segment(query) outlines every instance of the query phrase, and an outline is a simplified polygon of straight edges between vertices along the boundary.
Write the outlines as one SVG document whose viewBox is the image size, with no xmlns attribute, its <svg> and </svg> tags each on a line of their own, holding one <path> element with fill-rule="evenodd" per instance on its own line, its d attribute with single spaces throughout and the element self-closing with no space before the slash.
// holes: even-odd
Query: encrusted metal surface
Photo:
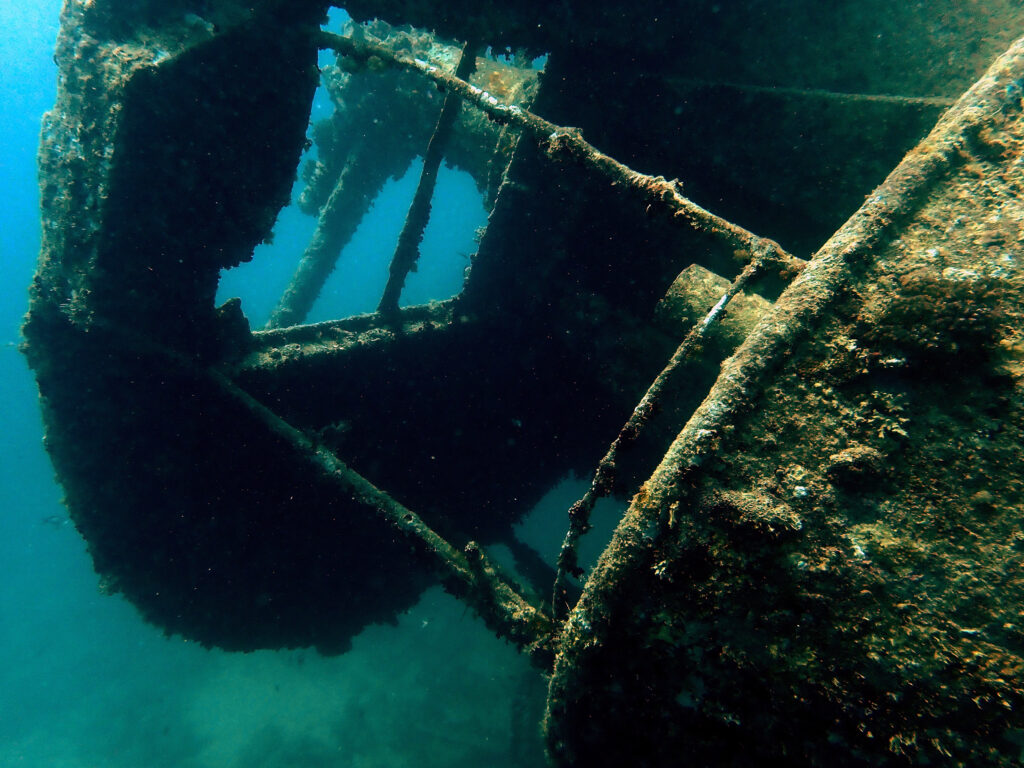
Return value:
<svg viewBox="0 0 1024 768">
<path fill-rule="evenodd" d="M 770 765 L 1018 765 L 1021 757 L 1022 550 L 1024 387 L 1022 232 L 1024 52 L 1018 42 L 958 101 L 956 97 L 1024 26 L 1016 3 L 935 3 L 929 12 L 885 3 L 795 3 L 782 15 L 769 3 L 544 4 L 350 3 L 353 18 L 414 23 L 497 50 L 455 73 L 457 42 L 376 22 L 338 35 L 320 30 L 327 2 L 68 2 L 63 15 L 58 103 L 44 125 L 41 153 L 44 241 L 24 335 L 41 394 L 49 449 L 100 577 L 163 629 L 232 649 L 310 645 L 338 653 L 368 623 L 390 620 L 436 578 L 552 676 L 544 729 L 555 765 Z M 251 333 L 238 300 L 213 307 L 219 271 L 249 259 L 286 201 L 304 143 L 320 46 L 342 54 L 326 77 L 342 110 L 314 130 L 319 152 L 302 203 L 322 224 L 310 250 L 327 273 L 374 191 L 435 134 L 419 204 L 425 204 L 457 97 L 464 102 L 447 147 L 494 205 L 461 294 L 443 303 L 400 309 L 394 292 L 378 314 Z M 594 476 L 590 492 L 572 509 L 558 570 L 515 539 L 513 526 L 545 491 L 567 473 Z M 579 572 L 574 551 L 595 497 L 610 494 L 633 500 L 593 573 Z M 430 117 L 413 131 L 382 124 L 380 136 L 355 138 L 400 91 L 404 114 Z M 483 553 L 489 543 L 508 543 L 518 572 L 504 572 Z M 274 326 L 299 321 L 311 301 L 285 298 Z M 411 215 L 404 260 L 413 262 L 422 216 Z M 414 83 L 446 91 L 445 119 Z M 535 97 L 530 57 L 550 53 Z M 517 46 L 512 63 L 492 55 Z"/>
</svg>

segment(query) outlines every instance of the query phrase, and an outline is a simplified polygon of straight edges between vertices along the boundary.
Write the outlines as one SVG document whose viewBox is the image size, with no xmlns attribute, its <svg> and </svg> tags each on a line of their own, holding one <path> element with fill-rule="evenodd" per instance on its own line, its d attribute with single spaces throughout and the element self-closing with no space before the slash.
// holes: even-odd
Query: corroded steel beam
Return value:
<svg viewBox="0 0 1024 768">
<path fill-rule="evenodd" d="M 439 85 L 456 93 L 464 100 L 482 110 L 497 121 L 511 123 L 527 132 L 551 158 L 577 160 L 615 184 L 634 191 L 649 211 L 665 210 L 674 220 L 722 239 L 752 256 L 763 251 L 771 252 L 774 262 L 791 267 L 800 263 L 772 240 L 760 237 L 733 223 L 706 210 L 684 196 L 678 181 L 639 173 L 598 150 L 587 142 L 577 129 L 557 125 L 522 107 L 504 104 L 489 93 L 422 60 L 410 58 L 370 41 L 358 40 L 323 31 L 318 38 L 321 46 L 364 61 L 374 57 L 401 67 L 419 72 Z"/>
</svg>

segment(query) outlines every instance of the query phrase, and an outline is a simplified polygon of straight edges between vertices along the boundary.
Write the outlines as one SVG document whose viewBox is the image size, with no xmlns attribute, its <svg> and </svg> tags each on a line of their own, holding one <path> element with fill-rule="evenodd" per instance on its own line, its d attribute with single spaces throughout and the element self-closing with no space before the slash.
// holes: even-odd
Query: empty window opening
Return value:
<svg viewBox="0 0 1024 768">
<path fill-rule="evenodd" d="M 386 183 L 341 255 L 338 266 L 327 280 L 307 319 L 311 323 L 375 311 L 388 277 L 389 265 L 422 169 L 422 160 L 417 158 L 402 177 Z M 399 305 L 406 306 L 451 298 L 461 289 L 470 254 L 476 249 L 476 231 L 486 223 L 487 214 L 482 198 L 469 174 L 443 165 L 439 172 L 430 219 L 421 244 L 417 271 L 409 274 Z"/>
<path fill-rule="evenodd" d="M 495 125 L 469 107 L 456 112 L 454 132 L 439 143 L 445 160 L 439 165 L 436 153 L 428 175 L 423 158 L 429 140 L 433 150 L 435 126 L 445 98 L 431 83 L 414 73 L 360 67 L 325 50 L 320 56 L 321 82 L 312 104 L 307 149 L 301 161 L 291 204 L 281 211 L 271 239 L 257 248 L 251 261 L 223 274 L 217 301 L 240 295 L 251 327 L 278 327 L 331 320 L 391 307 L 404 307 L 452 297 L 461 290 L 467 268 L 513 143 Z M 450 67 L 465 59 L 460 46 L 414 29 L 396 30 L 381 22 L 353 25 L 343 10 L 333 10 L 325 29 L 384 41 Z M 489 50 L 474 58 L 478 83 L 517 103 L 528 103 L 536 89 L 538 60 Z M 417 254 L 396 299 L 388 283 L 393 261 L 410 251 L 397 246 L 403 226 L 423 233 Z M 429 217 L 407 218 L 418 184 L 437 173 L 431 199 Z"/>
</svg>

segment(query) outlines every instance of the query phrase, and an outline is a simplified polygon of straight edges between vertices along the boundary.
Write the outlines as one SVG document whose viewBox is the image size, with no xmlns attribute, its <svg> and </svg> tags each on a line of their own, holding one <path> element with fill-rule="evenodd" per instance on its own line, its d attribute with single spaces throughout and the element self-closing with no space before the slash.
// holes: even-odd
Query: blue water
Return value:
<svg viewBox="0 0 1024 768">
<path fill-rule="evenodd" d="M 316 322 L 374 311 L 386 284 L 389 264 L 422 168 L 422 160 L 417 158 L 400 179 L 392 179 L 384 186 L 353 237 L 340 256 L 336 267 L 306 321 Z M 450 297 L 460 290 L 470 254 L 476 250 L 475 232 L 486 223 L 487 213 L 470 175 L 443 165 L 438 175 L 430 221 L 424 233 L 416 272 L 410 273 L 401 296 L 401 307 Z M 287 285 L 296 264 L 315 229 L 315 220 L 293 207 L 283 209 L 274 230 L 273 243 L 258 246 L 251 261 L 227 272 L 222 279 L 217 301 L 236 296 L 242 297 L 244 310 L 253 328 L 262 328 Z M 333 108 L 324 88 L 317 92 L 311 111 L 311 122 L 329 117 Z M 338 32 L 349 17 L 342 9 L 332 8 L 327 27 Z M 333 62 L 333 54 L 320 52 L 320 65 Z M 301 181 L 297 181 L 293 193 L 293 201 L 299 196 Z M 302 163 L 317 151 L 313 145 Z"/>
<path fill-rule="evenodd" d="M 57 0 L 1 0 L 0 11 L 0 95 L 5 113 L 0 123 L 0 175 L 4 200 L 0 210 L 0 397 L 0 563 L 0 766 L 83 768 L 268 768 L 334 766 L 509 766 L 510 711 L 525 680 L 538 696 L 539 677 L 513 649 L 495 638 L 456 601 L 434 588 L 394 627 L 372 627 L 356 638 L 351 653 L 327 659 L 308 651 L 237 654 L 205 650 L 180 638 L 167 638 L 143 622 L 122 598 L 101 595 L 84 545 L 60 504 L 61 493 L 44 450 L 34 383 L 17 348 L 19 326 L 40 241 L 35 155 L 40 117 L 54 100 L 55 72 L 52 56 L 60 4 Z M 342 266 L 314 311 L 317 320 L 373 309 L 383 284 L 383 274 L 418 172 L 415 166 L 406 177 L 388 184 L 342 259 Z M 458 290 L 475 231 L 486 215 L 469 178 L 447 169 L 439 181 L 434 215 L 424 241 L 422 267 L 409 283 L 405 301 L 445 298 Z M 277 226 L 274 246 L 258 250 L 254 262 L 225 276 L 221 296 L 239 295 L 254 326 L 261 325 L 309 236 L 312 221 L 287 208 Z M 555 551 L 563 510 L 580 491 L 579 482 L 565 482 L 522 530 L 548 553 Z"/>
<path fill-rule="evenodd" d="M 422 159 L 415 160 L 403 177 L 387 182 L 339 258 L 337 267 L 328 280 L 305 322 L 319 322 L 374 311 L 386 285 L 390 261 L 422 169 Z M 470 175 L 443 165 L 439 172 L 431 217 L 421 245 L 417 271 L 409 274 L 399 303 L 404 306 L 448 298 L 460 291 L 470 254 L 476 250 L 475 231 L 486 223 L 487 211 Z M 283 210 L 275 227 L 273 242 L 257 247 L 252 261 L 227 272 L 221 280 L 218 302 L 237 295 L 242 298 L 244 311 L 253 329 L 263 327 L 294 272 L 294 267 L 315 230 L 315 221 L 293 206 Z"/>
</svg>

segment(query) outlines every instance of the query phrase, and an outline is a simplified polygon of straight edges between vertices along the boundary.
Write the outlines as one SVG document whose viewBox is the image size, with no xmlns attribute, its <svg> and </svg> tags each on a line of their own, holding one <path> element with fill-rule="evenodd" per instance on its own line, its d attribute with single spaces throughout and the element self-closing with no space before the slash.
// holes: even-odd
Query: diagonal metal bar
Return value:
<svg viewBox="0 0 1024 768">
<path fill-rule="evenodd" d="M 413 551 L 424 559 L 438 576 L 447 591 L 473 608 L 493 632 L 517 646 L 540 668 L 549 670 L 553 662 L 554 622 L 542 609 L 530 603 L 488 559 L 476 542 L 469 541 L 461 552 L 436 532 L 419 516 L 351 468 L 327 448 L 317 443 L 257 400 L 216 367 L 198 366 L 192 358 L 120 326 L 99 319 L 92 330 L 95 334 L 109 333 L 121 351 L 133 351 L 159 357 L 172 366 L 206 377 L 227 396 L 236 401 L 273 436 L 287 444 L 316 470 L 321 477 L 336 487 L 341 496 L 376 514 L 408 541 Z"/>
<path fill-rule="evenodd" d="M 804 262 L 788 253 L 776 241 L 761 237 L 703 208 L 684 196 L 678 181 L 642 174 L 599 151 L 585 140 L 577 128 L 559 126 L 521 107 L 502 103 L 489 93 L 425 61 L 404 56 L 379 43 L 351 38 L 327 32 L 319 32 L 318 37 L 319 45 L 360 61 L 384 61 L 403 68 L 421 73 L 445 90 L 456 93 L 465 101 L 479 108 L 497 122 L 515 125 L 529 134 L 552 159 L 572 158 L 604 176 L 614 184 L 632 190 L 652 209 L 668 210 L 675 220 L 722 239 L 734 248 L 753 255 L 767 251 L 771 253 L 774 261 L 789 269 L 802 266 Z"/>
<path fill-rule="evenodd" d="M 466 602 L 477 611 L 488 627 L 528 654 L 533 662 L 543 668 L 549 668 L 553 658 L 551 650 L 553 622 L 543 611 L 529 603 L 491 564 L 475 542 L 470 542 L 462 552 L 452 546 L 417 515 L 348 466 L 327 448 L 316 444 L 300 431 L 258 401 L 220 372 L 210 370 L 209 375 L 224 392 L 240 403 L 272 433 L 288 443 L 318 470 L 322 477 L 332 482 L 344 496 L 373 511 L 407 539 L 416 552 L 425 558 L 439 575 L 446 590 Z"/>
<path fill-rule="evenodd" d="M 448 92 L 425 154 L 422 172 L 389 268 L 389 278 L 378 306 L 378 312 L 390 315 L 397 314 L 400 295 L 409 271 L 414 271 L 419 255 L 419 248 L 431 211 L 431 202 L 444 150 L 450 136 L 461 105 L 461 98 L 453 92 Z M 466 81 L 476 68 L 477 42 L 469 41 L 464 45 L 454 76 Z"/>
<path fill-rule="evenodd" d="M 552 613 L 557 620 L 563 620 L 571 608 L 568 598 L 573 589 L 568 576 L 583 576 L 578 563 L 577 547 L 579 540 L 590 528 L 589 519 L 597 500 L 610 494 L 614 486 L 616 471 L 616 460 L 620 450 L 636 441 L 659 408 L 659 401 L 666 388 L 696 351 L 700 349 L 710 329 L 723 318 L 727 304 L 771 264 L 775 255 L 765 250 L 755 256 L 734 280 L 700 323 L 690 329 L 669 360 L 645 393 L 597 466 L 590 485 L 582 497 L 571 506 L 568 512 L 569 526 L 559 554 L 557 572 L 552 595 Z"/>
</svg>

